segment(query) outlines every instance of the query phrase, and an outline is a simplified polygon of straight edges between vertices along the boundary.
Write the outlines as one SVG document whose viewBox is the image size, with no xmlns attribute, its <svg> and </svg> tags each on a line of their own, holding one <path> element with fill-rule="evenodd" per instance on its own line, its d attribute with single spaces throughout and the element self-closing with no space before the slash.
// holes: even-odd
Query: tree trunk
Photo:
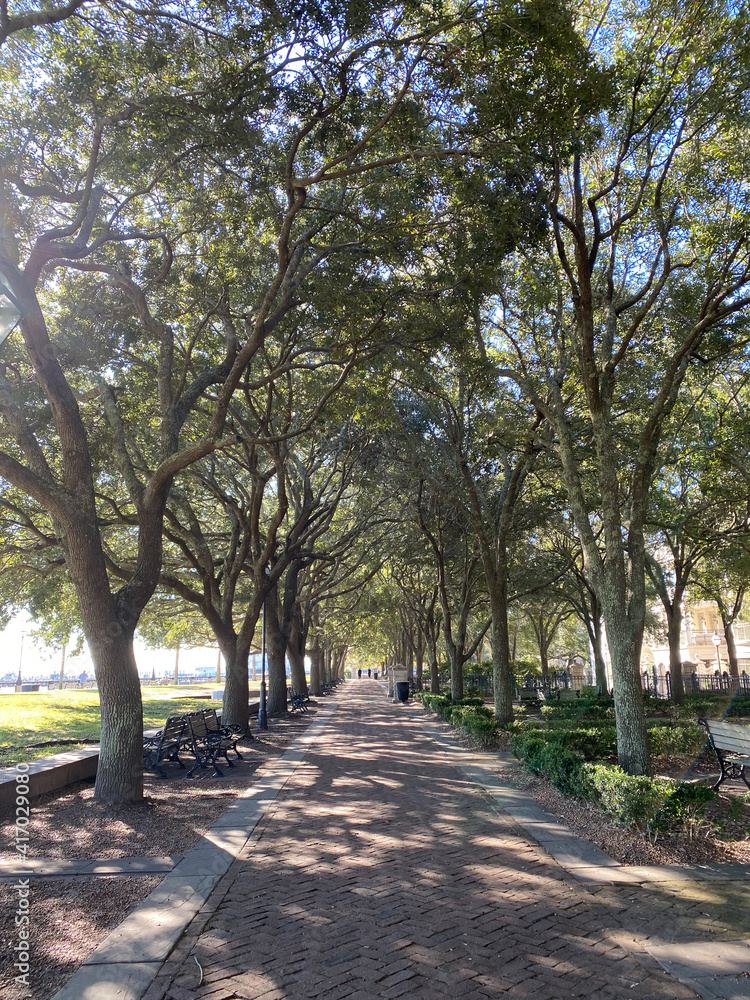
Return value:
<svg viewBox="0 0 750 1000">
<path fill-rule="evenodd" d="M 291 675 L 291 685 L 297 693 L 308 696 L 308 687 L 305 670 L 304 655 L 304 640 L 301 617 L 301 608 L 296 606 L 291 625 L 287 653 L 289 659 Z"/>
<path fill-rule="evenodd" d="M 322 653 L 320 646 L 319 636 L 315 635 L 310 653 L 311 662 L 310 685 L 310 694 L 315 697 L 321 695 Z"/>
<path fill-rule="evenodd" d="M 732 622 L 724 623 L 724 634 L 727 644 L 727 657 L 729 669 L 729 674 L 734 678 L 739 678 L 739 670 L 736 646 Z"/>
<path fill-rule="evenodd" d="M 222 712 L 222 725 L 239 725 L 243 732 L 247 732 L 249 727 L 249 693 L 248 670 L 249 648 L 240 649 L 236 637 L 221 639 L 221 652 L 225 661 L 226 676 Z"/>
<path fill-rule="evenodd" d="M 99 801 L 111 803 L 137 802 L 143 798 L 143 725 L 141 691 L 133 648 L 133 634 L 121 631 L 116 636 L 101 638 L 97 636 L 88 640 L 95 667 L 101 707 L 101 746 L 95 786 L 95 798 Z"/>
<path fill-rule="evenodd" d="M 501 725 L 513 720 L 513 686 L 510 655 L 510 648 L 506 601 L 503 584 L 491 588 L 490 598 L 492 618 L 491 628 L 492 640 L 493 685 L 495 716 Z"/>
<path fill-rule="evenodd" d="M 266 637 L 268 660 L 268 667 L 267 714 L 272 715 L 284 714 L 287 710 L 286 641 L 280 629 L 277 592 L 277 588 L 273 587 L 269 593 L 266 602 Z"/>
<path fill-rule="evenodd" d="M 591 614 L 592 630 L 590 637 L 594 655 L 595 676 L 597 686 L 603 694 L 609 693 L 607 671 L 603 648 L 603 634 L 602 621 L 598 599 L 592 595 L 592 610 Z"/>
<path fill-rule="evenodd" d="M 331 671 L 332 650 L 329 639 L 324 644 L 322 664 L 323 668 L 322 675 L 322 683 L 326 685 L 330 685 L 332 676 Z"/>
<path fill-rule="evenodd" d="M 421 691 L 423 688 L 423 672 L 425 645 L 424 633 L 418 625 L 417 630 L 416 659 L 416 682 L 417 690 Z"/>
<path fill-rule="evenodd" d="M 676 704 L 682 704 L 684 700 L 684 686 L 682 672 L 681 636 L 682 628 L 682 612 L 680 599 L 675 596 L 667 613 L 671 697 Z"/>
<path fill-rule="evenodd" d="M 641 642 L 639 637 L 634 635 L 628 624 L 619 621 L 620 615 L 616 609 L 612 609 L 609 614 L 605 614 L 605 626 L 613 666 L 615 711 L 618 759 L 618 763 L 628 774 L 645 775 L 651 774 L 640 673 Z"/>
<path fill-rule="evenodd" d="M 463 669 L 463 663 L 462 650 L 452 642 L 449 647 L 446 641 L 451 677 L 451 699 L 455 702 L 462 700 L 464 696 Z"/>
</svg>

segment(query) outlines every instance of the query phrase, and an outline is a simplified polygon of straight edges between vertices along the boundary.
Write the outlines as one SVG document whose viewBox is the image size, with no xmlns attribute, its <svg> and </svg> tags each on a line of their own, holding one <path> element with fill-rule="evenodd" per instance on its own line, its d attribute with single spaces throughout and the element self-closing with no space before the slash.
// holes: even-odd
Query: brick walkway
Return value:
<svg viewBox="0 0 750 1000">
<path fill-rule="evenodd" d="M 480 788 L 460 774 L 447 755 L 426 734 L 410 709 L 390 704 L 374 681 L 349 684 L 331 723 L 305 759 L 146 994 L 145 1000 L 323 1000 L 371 1000 L 516 997 L 550 1000 L 577 997 L 679 1000 L 697 995 L 666 974 L 648 957 L 631 955 L 617 900 L 590 895 L 495 809 Z"/>
</svg>

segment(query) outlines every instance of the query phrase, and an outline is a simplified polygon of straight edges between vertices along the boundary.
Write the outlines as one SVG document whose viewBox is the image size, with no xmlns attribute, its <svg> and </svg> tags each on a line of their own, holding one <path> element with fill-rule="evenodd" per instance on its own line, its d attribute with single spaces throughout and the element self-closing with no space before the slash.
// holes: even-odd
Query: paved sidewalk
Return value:
<svg viewBox="0 0 750 1000">
<path fill-rule="evenodd" d="M 592 893 L 523 831 L 481 786 L 457 768 L 457 751 L 436 743 L 423 725 L 421 710 L 389 704 L 374 681 L 347 684 L 333 719 L 310 748 L 231 869 L 212 894 L 144 996 L 144 1000 L 370 1000 L 523 997 L 545 1000 L 580 997 L 686 1000 L 697 994 L 664 971 L 622 918 L 622 900 Z M 640 908 L 637 896 L 628 905 L 631 914 Z M 646 901 L 643 918 L 651 916 L 652 904 Z"/>
</svg>

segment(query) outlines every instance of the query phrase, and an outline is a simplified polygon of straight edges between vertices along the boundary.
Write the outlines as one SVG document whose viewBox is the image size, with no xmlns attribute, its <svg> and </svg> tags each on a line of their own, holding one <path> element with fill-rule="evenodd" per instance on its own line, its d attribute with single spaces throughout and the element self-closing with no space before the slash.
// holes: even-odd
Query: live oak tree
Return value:
<svg viewBox="0 0 750 1000">
<path fill-rule="evenodd" d="M 593 47 L 616 68 L 617 94 L 610 112 L 600 117 L 601 139 L 557 159 L 549 204 L 552 232 L 547 256 L 520 257 L 498 317 L 498 328 L 517 354 L 507 373 L 529 395 L 551 426 L 573 517 L 583 548 L 586 572 L 601 605 L 614 672 L 619 763 L 632 774 L 648 773 L 649 761 L 639 677 L 640 654 L 647 603 L 645 526 L 651 485 L 660 468 L 662 431 L 701 344 L 719 332 L 731 338 L 733 322 L 750 301 L 747 192 L 745 182 L 746 134 L 741 124 L 747 97 L 747 28 L 745 11 L 707 2 L 690 9 L 657 1 L 634 13 L 608 8 Z M 596 480 L 596 505 L 584 492 L 587 462 Z M 601 524 L 603 549 L 596 536 Z"/>
<path fill-rule="evenodd" d="M 268 41 L 234 63 L 243 87 L 231 95 L 220 76 L 206 83 L 212 69 L 192 36 L 156 37 L 150 27 L 137 24 L 127 36 L 104 16 L 91 31 L 69 22 L 59 35 L 35 36 L 36 49 L 5 47 L 3 76 L 17 81 L 4 111 L 6 134 L 15 138 L 16 151 L 4 160 L 0 263 L 5 282 L 22 308 L 25 352 L 17 362 L 34 380 L 5 381 L 2 403 L 6 432 L 15 443 L 0 456 L 0 473 L 49 512 L 79 597 L 82 621 L 96 665 L 102 704 L 102 747 L 96 793 L 101 800 L 131 800 L 141 797 L 140 694 L 132 647 L 134 627 L 159 578 L 163 513 L 175 474 L 221 445 L 230 400 L 246 367 L 280 318 L 295 306 L 295 289 L 330 249 L 311 245 L 333 215 L 322 198 L 317 217 L 297 223 L 313 178 L 297 181 L 296 157 L 307 157 L 311 134 L 338 109 L 371 46 L 327 60 L 328 81 L 301 72 L 302 88 L 312 87 L 300 105 L 293 86 L 273 87 L 273 76 L 284 76 L 278 61 L 259 79 L 252 75 L 264 62 Z M 183 215 L 185 183 L 200 195 L 213 185 L 231 197 L 227 178 L 257 168 L 247 153 L 267 125 L 271 108 L 281 112 L 297 99 L 297 113 L 271 151 L 281 189 L 268 232 L 269 252 L 259 253 L 259 269 L 237 297 L 243 330 L 238 337 L 220 267 L 178 322 L 167 301 L 160 317 L 152 308 L 154 286 L 169 279 Z M 113 592 L 102 542 L 90 424 L 80 404 L 102 411 L 137 540 L 138 553 L 130 580 Z M 54 304 L 57 281 L 79 300 L 84 287 L 96 305 L 96 318 L 75 317 L 88 342 L 84 358 L 52 344 L 65 334 Z M 133 445 L 122 395 L 129 390 L 113 379 L 137 376 L 156 404 L 146 427 L 156 427 L 145 445 Z M 182 428 L 210 385 L 220 387 L 198 439 L 181 442 Z M 367 137 L 388 125 L 388 85 L 383 90 Z M 207 254 L 206 234 L 190 227 L 185 252 Z M 226 233 L 226 217 L 219 217 L 208 234 L 231 244 L 241 232 Z M 399 104 L 411 64 L 391 76 L 399 79 L 392 99 Z M 343 146 L 355 157 L 368 143 L 344 137 Z M 45 62 L 44 84 L 30 85 L 36 62 Z M 218 114 L 223 120 L 222 143 L 210 133 Z M 215 103 L 202 106 L 195 96 L 205 87 Z M 335 154 L 317 164 L 316 173 L 340 161 Z M 68 61 L 69 45 L 79 53 L 75 66 Z M 181 90 L 189 80 L 195 85 L 189 98 Z"/>
</svg>

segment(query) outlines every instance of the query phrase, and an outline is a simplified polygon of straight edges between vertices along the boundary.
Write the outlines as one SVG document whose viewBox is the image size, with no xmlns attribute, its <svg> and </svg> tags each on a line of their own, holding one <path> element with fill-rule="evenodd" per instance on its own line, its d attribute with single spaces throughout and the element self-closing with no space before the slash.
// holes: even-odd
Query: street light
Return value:
<svg viewBox="0 0 750 1000">
<path fill-rule="evenodd" d="M 716 648 L 717 664 L 720 675 L 721 673 L 721 664 L 720 653 L 719 648 L 722 640 L 716 631 L 715 631 L 711 639 Z"/>
</svg>

